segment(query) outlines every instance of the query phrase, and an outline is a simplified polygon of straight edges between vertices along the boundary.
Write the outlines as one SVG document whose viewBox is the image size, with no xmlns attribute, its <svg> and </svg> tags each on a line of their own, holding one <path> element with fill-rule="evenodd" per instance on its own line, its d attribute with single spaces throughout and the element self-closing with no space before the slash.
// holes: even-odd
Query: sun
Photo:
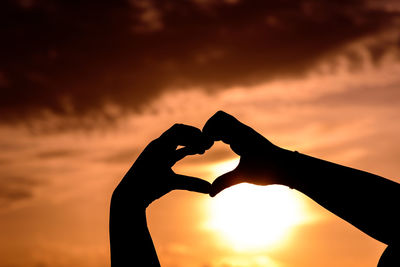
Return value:
<svg viewBox="0 0 400 267">
<path fill-rule="evenodd" d="M 287 187 L 278 185 L 260 186 L 244 183 L 232 187 L 223 191 L 214 198 L 210 203 L 209 221 L 208 226 L 215 231 L 236 250 L 251 250 L 264 249 L 272 246 L 276 246 L 283 242 L 293 228 L 304 220 L 304 215 L 301 208 L 301 203 L 296 194 Z M 218 172 L 231 170 L 237 165 L 237 161 L 222 163 L 219 167 Z"/>
</svg>

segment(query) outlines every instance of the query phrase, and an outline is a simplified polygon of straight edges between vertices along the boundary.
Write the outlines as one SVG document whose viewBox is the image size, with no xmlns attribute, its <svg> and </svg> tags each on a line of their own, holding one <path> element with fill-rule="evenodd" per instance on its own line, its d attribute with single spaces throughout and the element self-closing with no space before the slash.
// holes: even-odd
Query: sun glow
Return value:
<svg viewBox="0 0 400 267">
<path fill-rule="evenodd" d="M 293 228 L 304 221 L 304 215 L 301 208 L 301 202 L 293 191 L 284 186 L 277 185 L 263 186 L 258 186 L 244 183 L 232 187 L 223 191 L 210 202 L 210 216 L 209 227 L 215 231 L 236 250 L 251 250 L 264 249 L 276 246 L 283 243 Z M 233 162 L 226 162 L 220 166 L 225 171 L 229 170 L 228 166 L 235 166 Z M 218 168 L 218 173 L 222 170 Z"/>
</svg>

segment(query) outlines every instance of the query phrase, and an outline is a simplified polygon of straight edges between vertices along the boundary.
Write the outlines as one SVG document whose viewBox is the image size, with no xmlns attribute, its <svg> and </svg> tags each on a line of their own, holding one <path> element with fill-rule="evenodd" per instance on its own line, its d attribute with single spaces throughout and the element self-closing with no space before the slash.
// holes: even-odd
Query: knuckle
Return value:
<svg viewBox="0 0 400 267">
<path fill-rule="evenodd" d="M 169 131 L 175 131 L 181 128 L 182 126 L 182 124 L 178 123 L 173 124 L 170 128 Z"/>
<path fill-rule="evenodd" d="M 171 127 L 176 128 L 180 128 L 184 125 L 181 123 L 176 123 Z"/>
</svg>

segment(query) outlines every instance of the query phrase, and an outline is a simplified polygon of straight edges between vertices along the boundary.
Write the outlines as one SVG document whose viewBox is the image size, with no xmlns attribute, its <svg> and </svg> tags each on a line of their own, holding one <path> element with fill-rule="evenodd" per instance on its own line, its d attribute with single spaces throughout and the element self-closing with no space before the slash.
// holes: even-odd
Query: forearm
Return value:
<svg viewBox="0 0 400 267">
<path fill-rule="evenodd" d="M 112 267 L 129 266 L 160 266 L 156 252 L 147 226 L 145 208 L 141 206 L 135 207 L 129 206 L 127 200 L 123 200 L 120 196 L 114 194 L 111 201 L 110 214 L 110 237 L 111 265 Z"/>
<path fill-rule="evenodd" d="M 400 223 L 398 213 L 398 205 L 400 198 L 400 184 L 376 175 L 315 158 L 295 152 L 290 152 L 290 157 L 291 166 L 289 173 L 289 186 L 302 192 L 327 209 L 355 226 L 369 235 L 384 243 L 389 244 L 399 241 L 399 227 Z"/>
</svg>

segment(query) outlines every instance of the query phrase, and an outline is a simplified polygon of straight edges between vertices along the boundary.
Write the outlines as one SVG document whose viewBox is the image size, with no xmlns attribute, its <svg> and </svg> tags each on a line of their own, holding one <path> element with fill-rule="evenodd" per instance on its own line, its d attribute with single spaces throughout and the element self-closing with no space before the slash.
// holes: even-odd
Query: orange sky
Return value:
<svg viewBox="0 0 400 267">
<path fill-rule="evenodd" d="M 264 1 L 234 1 L 190 0 L 179 6 L 169 1 L 121 1 L 72 4 L 67 1 L 20 1 L 0 3 L 0 17 L 6 24 L 0 48 L 0 238 L 0 267 L 82 267 L 109 266 L 108 219 L 110 197 L 115 187 L 146 144 L 177 122 L 202 127 L 208 118 L 218 110 L 224 110 L 255 129 L 276 145 L 377 174 L 399 182 L 400 136 L 400 115 L 399 7 L 396 1 L 380 1 L 378 5 L 366 0 L 345 2 L 301 0 L 293 4 Z M 204 267 L 375 266 L 385 246 L 319 206 L 298 191 L 282 190 L 293 201 L 295 208 L 283 205 L 270 189 L 259 187 L 268 196 L 263 205 L 244 203 L 243 213 L 252 208 L 265 211 L 268 216 L 279 218 L 276 209 L 285 214 L 298 213 L 301 218 L 283 232 L 279 240 L 267 246 L 242 249 L 232 242 L 215 223 L 215 212 L 229 195 L 228 190 L 215 198 L 188 192 L 173 192 L 153 203 L 147 211 L 149 226 L 162 267 Z M 225 169 L 220 166 L 238 157 L 226 146 L 217 144 L 202 156 L 190 156 L 174 167 L 174 171 L 204 178 L 210 182 Z M 230 199 L 247 197 L 239 192 Z M 265 216 L 267 226 L 277 232 Z"/>
<path fill-rule="evenodd" d="M 91 130 L 71 129 L 60 131 L 53 130 L 45 124 L 57 124 L 58 116 L 49 116 L 47 121 L 36 121 L 36 129 L 18 125 L 1 127 L 3 153 L 0 160 L 2 177 L 1 184 L 0 257 L 4 266 L 109 266 L 107 226 L 109 200 L 114 187 L 146 144 L 175 122 L 187 123 L 199 127 L 218 109 L 226 110 L 251 126 L 280 146 L 372 172 L 397 181 L 399 147 L 397 140 L 400 129 L 397 123 L 399 118 L 398 91 L 400 65 L 388 59 L 381 67 L 367 66 L 357 72 L 349 72 L 344 68 L 336 73 L 311 74 L 307 77 L 260 84 L 251 89 L 236 87 L 211 95 L 196 89 L 167 93 L 152 102 L 139 114 L 125 115 L 111 125 L 102 125 Z M 152 204 L 148 211 L 150 229 L 163 266 L 262 266 L 267 262 L 280 266 L 375 266 L 384 246 L 320 207 L 298 192 L 293 193 L 304 206 L 304 215 L 310 219 L 292 229 L 282 244 L 256 251 L 237 251 L 216 232 L 204 226 L 210 218 L 210 209 L 214 200 L 206 196 L 185 192 L 173 192 Z M 199 176 L 212 181 L 218 171 L 212 168 L 218 163 L 234 158 L 234 153 L 219 143 L 203 156 L 193 156 L 176 165 L 176 171 Z M 287 88 L 284 93 L 279 88 Z"/>
</svg>

